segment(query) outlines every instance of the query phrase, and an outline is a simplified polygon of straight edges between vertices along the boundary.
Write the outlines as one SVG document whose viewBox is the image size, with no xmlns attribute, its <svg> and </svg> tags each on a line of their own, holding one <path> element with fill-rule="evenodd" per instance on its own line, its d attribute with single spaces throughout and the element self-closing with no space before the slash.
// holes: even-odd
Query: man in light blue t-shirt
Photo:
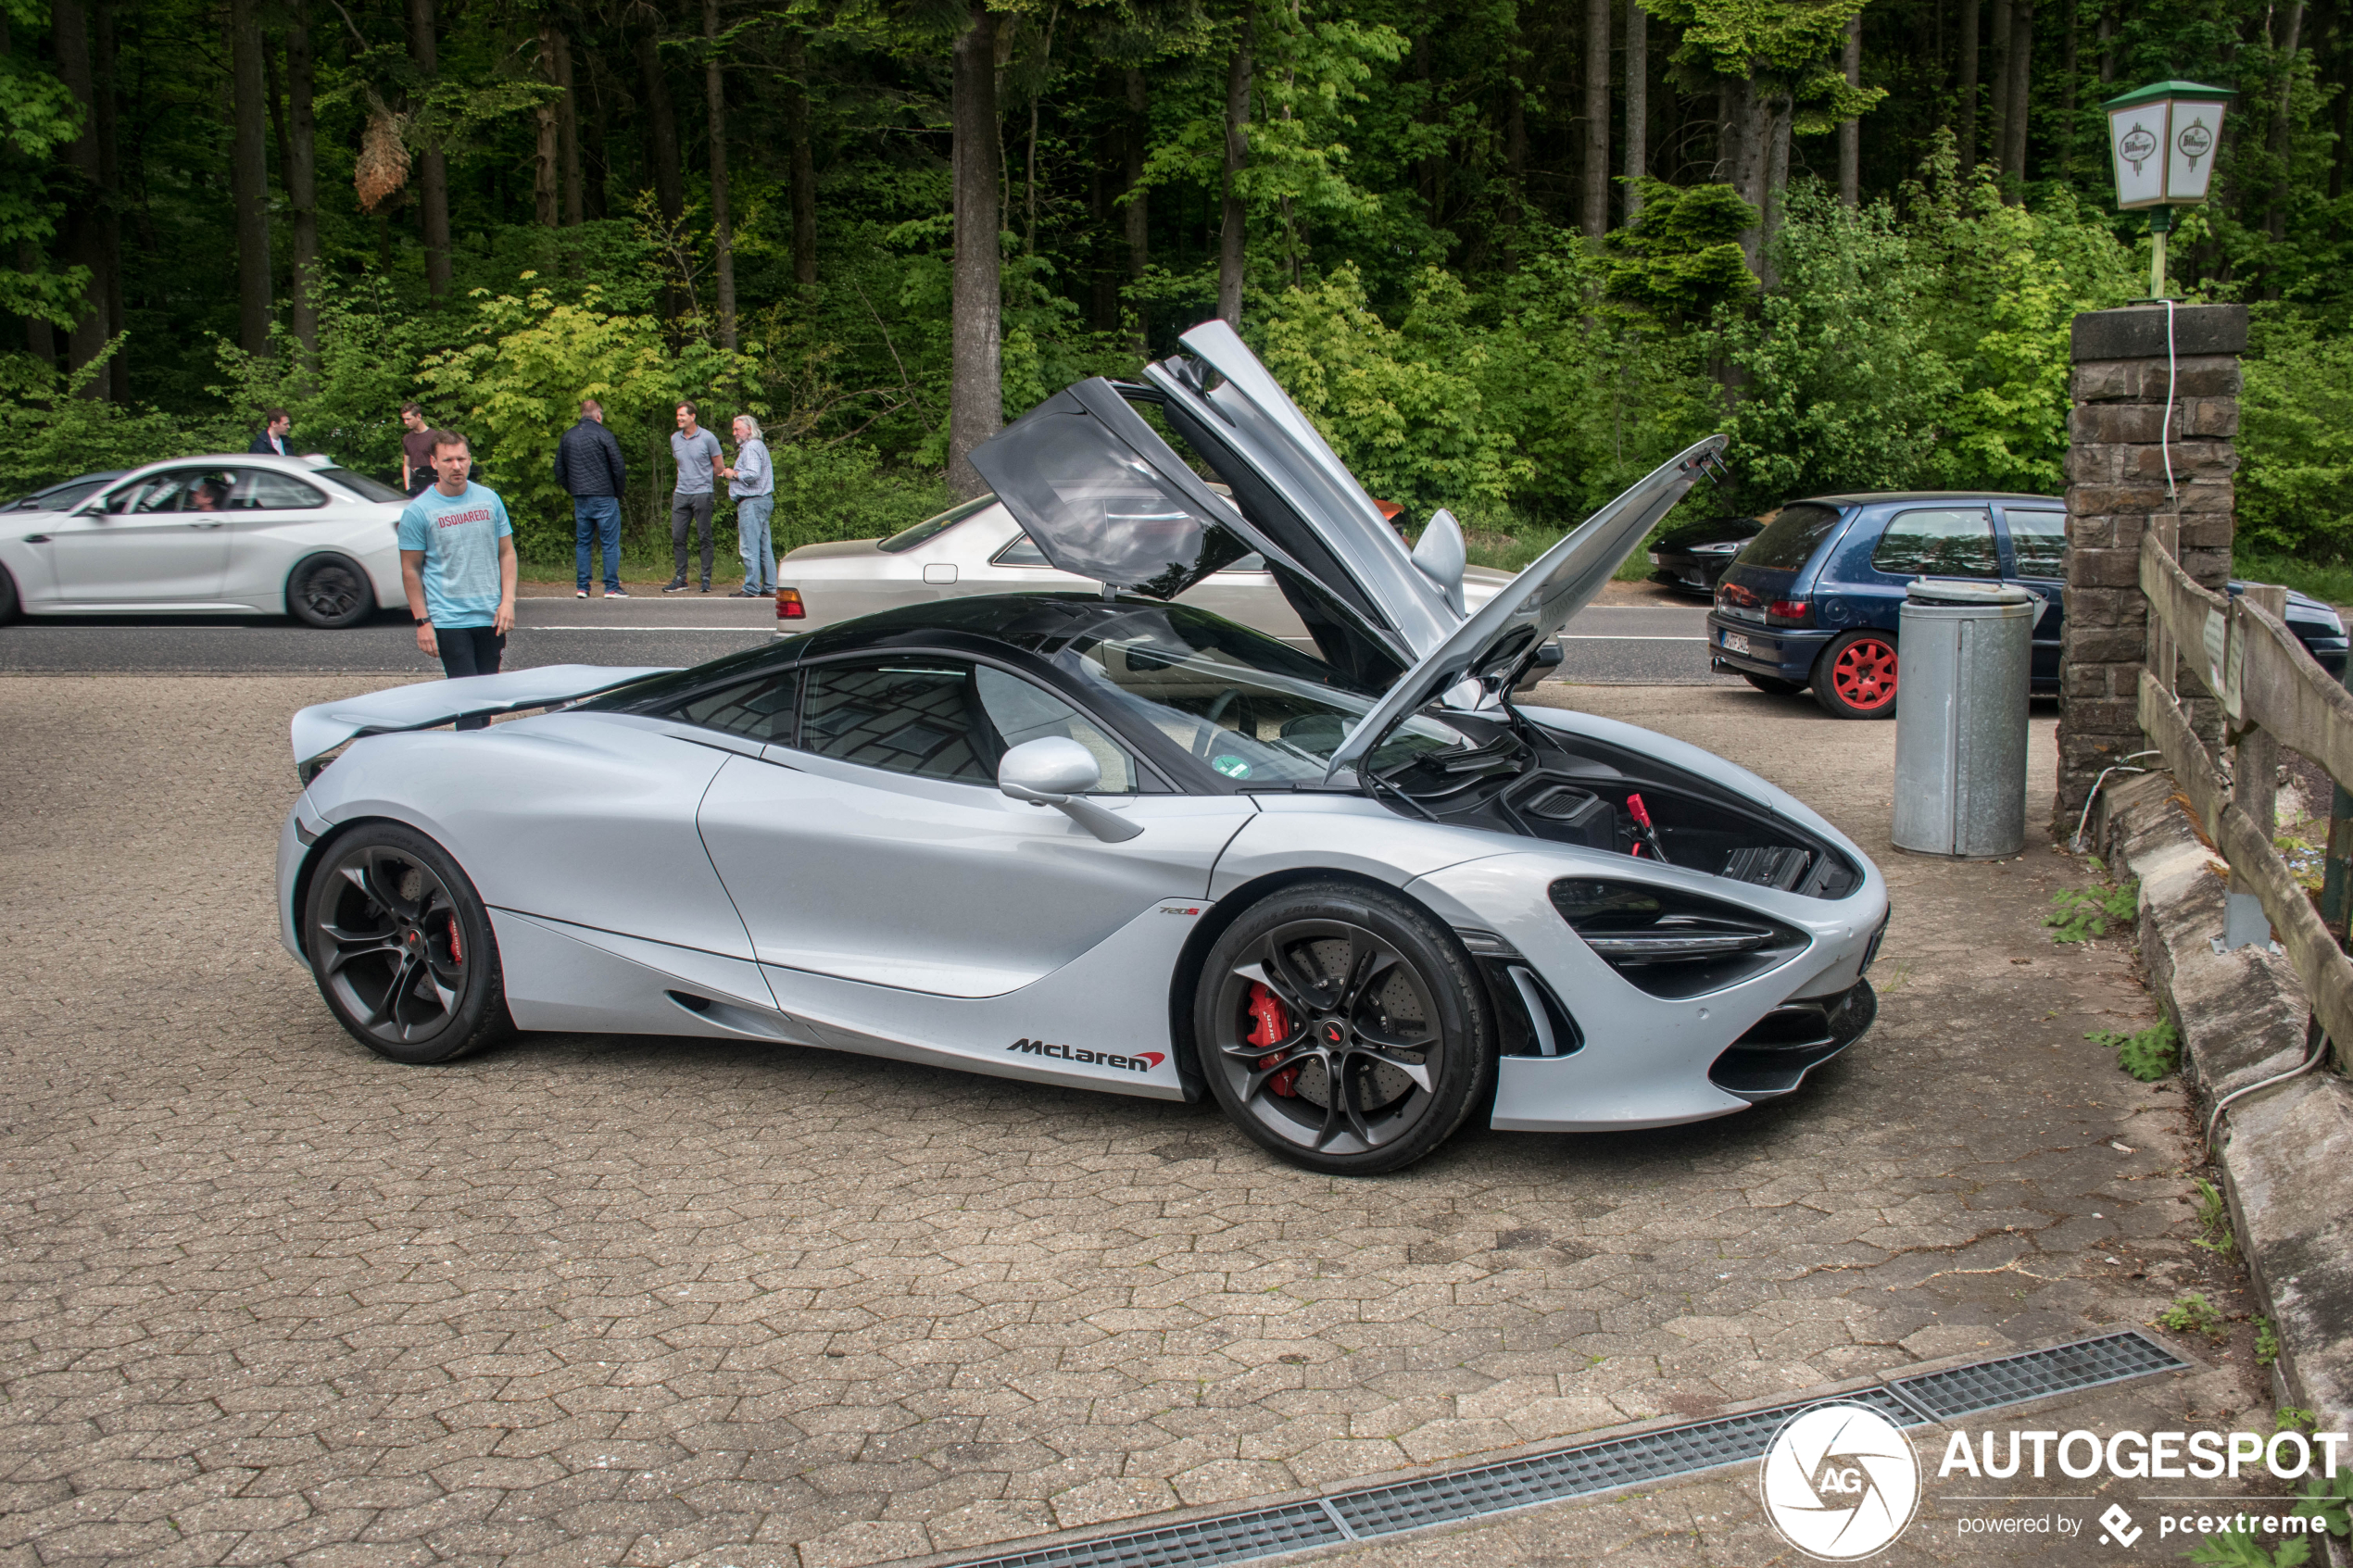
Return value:
<svg viewBox="0 0 2353 1568">
<path fill-rule="evenodd" d="M 471 455 L 465 436 L 452 431 L 434 431 L 432 453 L 436 483 L 410 501 L 398 521 L 397 536 L 404 583 L 421 652 L 440 659 L 449 678 L 498 672 L 507 633 L 513 623 L 518 572 L 510 521 L 501 500 L 492 490 L 470 483 Z M 459 720 L 459 729 L 486 728 L 486 717 Z"/>
<path fill-rule="evenodd" d="M 698 527 L 700 545 L 700 592 L 710 592 L 713 561 L 713 513 L 716 482 L 724 468 L 723 449 L 715 434 L 698 425 L 698 409 L 692 401 L 683 401 L 675 408 L 677 429 L 670 438 L 676 470 L 672 507 L 674 575 L 663 592 L 681 592 L 687 587 L 689 526 Z"/>
</svg>

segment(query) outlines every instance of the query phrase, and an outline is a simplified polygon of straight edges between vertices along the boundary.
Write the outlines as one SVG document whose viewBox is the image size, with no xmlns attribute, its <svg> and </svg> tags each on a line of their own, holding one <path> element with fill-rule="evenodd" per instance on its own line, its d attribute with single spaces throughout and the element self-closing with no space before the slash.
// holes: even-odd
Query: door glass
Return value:
<svg viewBox="0 0 2353 1568">
<path fill-rule="evenodd" d="M 129 491 L 109 498 L 108 511 L 128 510 L 138 515 L 215 513 L 228 510 L 236 486 L 236 471 L 220 468 L 170 470 Z M 127 508 L 117 505 L 118 500 L 127 502 Z"/>
<path fill-rule="evenodd" d="M 2063 581 L 2066 574 L 2065 513 L 2009 509 L 2006 512 L 2019 577 Z"/>
<path fill-rule="evenodd" d="M 1132 793 L 1138 771 L 1128 754 L 1066 704 L 1024 679 L 961 660 L 914 657 L 823 665 L 810 671 L 800 733 L 801 748 L 827 757 L 918 776 L 994 785 L 998 763 L 1010 746 L 1044 736 L 1065 735 L 1087 746 L 1102 766 L 1104 793 Z"/>
<path fill-rule="evenodd" d="M 298 479 L 270 470 L 242 469 L 235 470 L 235 483 L 231 499 L 232 509 L 307 509 L 325 505 L 324 494 Z"/>
<path fill-rule="evenodd" d="M 1925 575 L 1999 578 L 1999 565 L 1990 513 L 1982 508 L 1920 508 L 1901 513 L 1890 521 L 1872 556 L 1872 566 L 1880 571 L 1901 576 Z"/>
<path fill-rule="evenodd" d="M 673 709 L 672 716 L 686 722 L 767 743 L 789 744 L 798 674 L 790 672 L 726 687 L 694 698 Z"/>
</svg>

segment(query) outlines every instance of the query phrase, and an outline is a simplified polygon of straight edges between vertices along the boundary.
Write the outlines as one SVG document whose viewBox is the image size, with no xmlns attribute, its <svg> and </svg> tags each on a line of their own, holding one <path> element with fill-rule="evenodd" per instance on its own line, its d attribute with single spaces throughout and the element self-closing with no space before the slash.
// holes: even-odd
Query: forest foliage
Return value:
<svg viewBox="0 0 2353 1568">
<path fill-rule="evenodd" d="M 2353 298 L 2347 284 L 2347 16 L 2285 0 L 1809 0 L 1612 2 L 1610 20 L 1500 0 L 1015 0 L 988 14 L 997 73 L 986 117 L 1000 239 L 996 394 L 1007 420 L 1082 374 L 1130 374 L 1233 296 L 1243 333 L 1372 489 L 1418 519 L 1450 506 L 1493 554 L 1525 553 L 1699 434 L 1730 432 L 1738 508 L 1838 489 L 2062 486 L 2070 318 L 2145 292 L 2145 225 L 2113 211 L 2098 100 L 2161 75 L 2234 86 L 2214 198 L 2175 234 L 2176 292 L 2251 304 L 2241 525 L 2262 549 L 2334 559 L 2353 548 Z M 300 447 L 393 474 L 403 399 L 467 433 L 536 555 L 561 551 L 572 526 L 548 460 L 581 396 L 598 396 L 632 465 L 632 526 L 652 524 L 675 399 L 761 418 L 779 460 L 779 532 L 787 543 L 887 533 L 945 499 L 958 362 L 951 311 L 957 142 L 983 133 L 951 91 L 951 54 L 989 0 L 656 0 L 524 8 L 497 0 L 10 0 L 0 56 L 0 242 L 15 245 L 0 355 L 0 491 L 185 451 L 244 445 L 266 408 L 286 407 Z"/>
</svg>

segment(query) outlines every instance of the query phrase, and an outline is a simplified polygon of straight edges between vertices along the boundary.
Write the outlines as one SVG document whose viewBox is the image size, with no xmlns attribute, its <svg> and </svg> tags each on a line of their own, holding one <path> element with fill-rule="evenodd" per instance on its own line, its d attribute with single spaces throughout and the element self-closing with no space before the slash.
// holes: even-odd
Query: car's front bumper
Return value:
<svg viewBox="0 0 2353 1568">
<path fill-rule="evenodd" d="M 1564 1055 L 1508 1055 L 1502 1059 L 1491 1125 L 1504 1129 L 1561 1132 L 1655 1127 L 1724 1116 L 1794 1089 L 1808 1072 L 1860 1037 L 1873 1012 L 1862 977 L 1889 915 L 1885 882 L 1862 856 L 1863 884 L 1835 902 L 1743 884 L 1653 862 L 1610 858 L 1614 879 L 1657 882 L 1741 904 L 1809 936 L 1806 947 L 1778 966 L 1718 990 L 1682 998 L 1659 997 L 1636 986 L 1576 935 L 1551 902 L 1549 886 L 1560 876 L 1594 874 L 1593 859 L 1533 850 L 1458 864 L 1414 880 L 1405 890 L 1460 929 L 1491 932 L 1546 989 L 1574 1022 L 1578 1040 Z"/>
<path fill-rule="evenodd" d="M 1804 684 L 1810 681 L 1816 660 L 1835 633 L 1821 630 L 1772 628 L 1711 612 L 1705 621 L 1711 665 Z"/>
</svg>

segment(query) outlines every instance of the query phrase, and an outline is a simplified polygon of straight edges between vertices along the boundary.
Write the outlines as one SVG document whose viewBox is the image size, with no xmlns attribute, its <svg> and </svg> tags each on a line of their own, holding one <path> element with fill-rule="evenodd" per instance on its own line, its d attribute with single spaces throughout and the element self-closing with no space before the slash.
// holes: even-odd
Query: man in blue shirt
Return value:
<svg viewBox="0 0 2353 1568">
<path fill-rule="evenodd" d="M 735 466 L 722 470 L 736 505 L 739 548 L 747 569 L 742 596 L 760 597 L 773 596 L 776 591 L 775 571 L 776 564 L 770 535 L 770 520 L 774 503 L 773 464 L 756 417 L 742 413 L 733 420 L 733 433 L 738 447 Z"/>
<path fill-rule="evenodd" d="M 418 647 L 428 657 L 439 657 L 449 678 L 498 672 L 506 634 L 513 623 L 517 579 L 517 557 L 507 510 L 496 493 L 470 482 L 471 456 L 465 436 L 453 431 L 434 432 L 433 463 L 437 482 L 409 503 L 396 528 L 407 601 L 416 623 Z M 459 729 L 485 728 L 486 717 L 459 720 Z"/>
</svg>

